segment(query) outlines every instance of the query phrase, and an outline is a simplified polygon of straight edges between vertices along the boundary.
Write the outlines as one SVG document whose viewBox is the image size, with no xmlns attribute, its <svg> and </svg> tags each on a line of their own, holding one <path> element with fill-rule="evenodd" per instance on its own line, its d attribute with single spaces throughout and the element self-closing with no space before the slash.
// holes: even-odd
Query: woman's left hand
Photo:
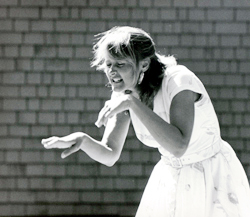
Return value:
<svg viewBox="0 0 250 217">
<path fill-rule="evenodd" d="M 103 125 L 105 126 L 109 118 L 121 112 L 125 111 L 129 109 L 130 101 L 132 100 L 132 96 L 129 94 L 123 94 L 125 95 L 121 95 L 118 97 L 113 98 L 110 100 L 106 101 L 104 106 L 99 113 L 98 118 L 95 124 L 97 127 L 101 127 Z"/>
</svg>

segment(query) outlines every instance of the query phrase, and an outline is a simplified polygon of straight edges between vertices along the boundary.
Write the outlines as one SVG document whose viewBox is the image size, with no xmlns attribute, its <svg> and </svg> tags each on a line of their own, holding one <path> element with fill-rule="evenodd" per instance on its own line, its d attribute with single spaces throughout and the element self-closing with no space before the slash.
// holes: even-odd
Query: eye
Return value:
<svg viewBox="0 0 250 217">
<path fill-rule="evenodd" d="M 106 63 L 106 65 L 109 69 L 110 68 L 112 64 L 110 63 Z"/>
<path fill-rule="evenodd" d="M 124 63 L 117 63 L 117 67 L 121 68 L 122 67 L 126 64 Z"/>
</svg>

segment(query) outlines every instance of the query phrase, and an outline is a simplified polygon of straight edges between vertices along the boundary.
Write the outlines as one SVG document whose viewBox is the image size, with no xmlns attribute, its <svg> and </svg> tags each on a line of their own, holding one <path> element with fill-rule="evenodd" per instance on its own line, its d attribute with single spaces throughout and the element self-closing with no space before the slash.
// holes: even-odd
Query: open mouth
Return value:
<svg viewBox="0 0 250 217">
<path fill-rule="evenodd" d="M 112 79 L 112 82 L 115 83 L 119 83 L 123 81 L 123 79 L 119 78 L 116 78 Z"/>
</svg>

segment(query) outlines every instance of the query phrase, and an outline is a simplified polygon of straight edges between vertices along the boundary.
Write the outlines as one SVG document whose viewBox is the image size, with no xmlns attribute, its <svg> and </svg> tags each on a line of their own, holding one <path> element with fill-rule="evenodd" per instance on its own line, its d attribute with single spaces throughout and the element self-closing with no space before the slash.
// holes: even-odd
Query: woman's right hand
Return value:
<svg viewBox="0 0 250 217">
<path fill-rule="evenodd" d="M 73 140 L 68 140 L 64 138 L 66 137 L 62 137 L 52 136 L 54 137 L 50 137 L 46 139 L 44 139 L 40 142 L 43 144 L 44 148 L 49 149 L 56 148 L 61 149 L 65 149 L 71 147 L 74 143 L 75 145 L 75 141 Z"/>
<path fill-rule="evenodd" d="M 43 139 L 41 142 L 46 149 L 51 149 L 55 148 L 62 149 L 67 149 L 62 153 L 61 157 L 64 158 L 76 152 L 80 149 L 82 141 L 82 139 L 85 134 L 81 132 L 77 132 L 63 137 L 59 137 L 55 136 L 47 138 L 48 139 Z"/>
</svg>

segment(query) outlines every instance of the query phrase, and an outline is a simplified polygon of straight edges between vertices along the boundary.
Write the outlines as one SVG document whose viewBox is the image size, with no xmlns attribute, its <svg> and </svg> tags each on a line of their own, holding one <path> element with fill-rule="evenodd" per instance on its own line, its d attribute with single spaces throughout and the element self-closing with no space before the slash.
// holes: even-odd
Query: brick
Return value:
<svg viewBox="0 0 250 217">
<path fill-rule="evenodd" d="M 46 63 L 46 69 L 49 71 L 64 71 L 66 68 L 66 64 L 68 63 L 64 60 L 54 59 L 56 60 L 51 59 L 53 60 L 47 60 Z"/>
<path fill-rule="evenodd" d="M 66 171 L 65 170 L 65 166 L 55 165 L 49 165 L 51 166 L 47 166 L 45 169 L 46 176 L 47 175 L 54 177 L 55 175 L 55 177 L 60 176 L 65 176 Z"/>
<path fill-rule="evenodd" d="M 222 46 L 231 47 L 238 47 L 240 44 L 240 37 L 238 36 L 221 36 L 221 44 Z"/>
<path fill-rule="evenodd" d="M 22 146 L 21 139 L 15 138 L 1 138 L 0 143 L 1 150 L 2 149 L 20 149 Z"/>
<path fill-rule="evenodd" d="M 39 9 L 37 8 L 10 8 L 10 13 L 9 11 L 10 15 L 8 15 L 12 18 L 31 18 L 36 19 L 34 18 L 39 18 Z"/>
<path fill-rule="evenodd" d="M 94 178 L 86 178 L 82 179 L 84 178 L 78 179 L 78 178 L 74 180 L 74 182 L 73 186 L 79 186 L 78 188 L 82 189 L 86 189 L 90 190 L 91 189 L 95 189 L 95 183 L 96 183 Z"/>
<path fill-rule="evenodd" d="M 0 33 L 1 40 L 1 44 L 10 44 L 12 45 L 17 44 L 21 44 L 22 42 L 22 35 L 18 33 Z"/>
<path fill-rule="evenodd" d="M 67 0 L 66 4 L 69 6 L 86 6 L 87 4 L 87 0 Z"/>
<path fill-rule="evenodd" d="M 158 46 L 162 45 L 166 46 L 167 45 L 175 46 L 175 45 L 179 44 L 179 40 L 177 39 L 179 39 L 177 35 L 160 35 L 156 37 L 157 45 L 160 45 Z"/>
<path fill-rule="evenodd" d="M 131 18 L 134 20 L 141 20 L 146 19 L 144 10 L 142 9 L 132 9 L 131 12 Z"/>
<path fill-rule="evenodd" d="M 131 15 L 130 11 L 126 9 L 119 9 L 118 7 L 117 12 L 117 19 L 121 20 L 125 20 L 129 19 L 129 18 Z"/>
<path fill-rule="evenodd" d="M 69 34 L 65 34 L 61 33 L 60 34 L 56 33 L 58 34 L 54 34 L 50 33 L 52 34 L 47 34 L 46 37 L 46 43 L 50 45 L 50 44 L 57 45 L 66 45 L 64 44 L 68 45 L 70 41 L 70 39 Z"/>
<path fill-rule="evenodd" d="M 17 98 L 19 95 L 19 88 L 15 86 L 7 86 L 1 85 L 0 88 L 0 96 L 2 97 L 6 97 L 10 98 L 12 97 Z"/>
<path fill-rule="evenodd" d="M 104 197 L 104 201 L 108 203 L 115 202 L 124 203 L 125 201 L 125 197 L 124 192 L 105 192 L 103 193 Z"/>
<path fill-rule="evenodd" d="M 55 179 L 54 181 L 54 185 L 53 183 L 54 187 L 52 187 L 58 190 L 73 189 L 73 179 L 71 178 L 67 178 L 69 179 Z"/>
<path fill-rule="evenodd" d="M 245 34 L 247 31 L 247 27 L 245 23 L 216 23 L 215 26 L 215 31 L 216 33 L 227 34 Z"/>
<path fill-rule="evenodd" d="M 230 7 L 231 9 L 231 7 L 235 8 L 233 7 L 239 8 L 237 7 L 242 8 L 249 7 L 249 2 L 246 0 L 241 0 L 237 1 L 231 0 L 223 0 L 222 2 L 224 7 Z"/>
<path fill-rule="evenodd" d="M 7 17 L 7 9 L 2 7 L 1 9 L 0 7 L 0 17 L 3 18 Z"/>
<path fill-rule="evenodd" d="M 168 7 L 172 6 L 171 3 L 171 1 L 166 0 L 168 1 L 164 0 L 154 0 L 156 1 L 152 1 L 154 2 L 154 6 L 157 7 Z"/>
<path fill-rule="evenodd" d="M 101 107 L 100 101 L 98 100 L 87 100 L 86 105 L 87 112 L 88 111 L 99 111 Z"/>
<path fill-rule="evenodd" d="M 97 0 L 93 1 L 89 1 L 89 6 L 105 6 L 106 4 L 106 0 Z"/>
<path fill-rule="evenodd" d="M 73 56 L 73 49 L 70 47 L 59 47 L 58 53 L 59 51 L 58 55 L 59 57 L 66 58 L 72 58 Z"/>
<path fill-rule="evenodd" d="M 120 175 L 125 176 L 141 176 L 142 174 L 142 166 L 140 165 L 134 165 L 130 164 L 132 165 L 121 165 L 120 170 Z"/>
<path fill-rule="evenodd" d="M 36 95 L 36 90 L 34 86 L 24 86 L 26 87 L 21 87 L 20 89 L 20 93 L 22 97 L 35 97 Z"/>
<path fill-rule="evenodd" d="M 243 45 L 244 46 L 250 46 L 250 36 L 243 36 L 242 39 L 243 43 L 242 41 Z"/>
<path fill-rule="evenodd" d="M 242 10 L 237 10 L 236 13 L 236 20 L 243 21 L 249 21 L 250 19 L 250 15 L 249 10 L 245 10 L 241 9 Z"/>
<path fill-rule="evenodd" d="M 76 21 L 72 22 L 74 21 L 56 21 L 56 31 L 67 32 L 85 32 L 87 28 L 87 26 L 85 22 Z"/>
<path fill-rule="evenodd" d="M 42 8 L 42 15 L 41 15 L 43 19 L 47 19 L 58 18 L 59 16 L 59 9 L 55 8 Z"/>
<path fill-rule="evenodd" d="M 109 20 L 110 19 L 114 19 L 115 17 L 115 13 L 114 9 L 101 9 L 100 13 L 100 17 L 101 19 L 105 19 Z"/>
<path fill-rule="evenodd" d="M 249 92 L 247 88 L 237 88 L 236 91 L 236 98 L 239 99 L 248 99 L 249 97 Z"/>
<path fill-rule="evenodd" d="M 0 0 L 0 5 L 3 6 L 17 6 L 18 4 L 18 0 Z"/>
<path fill-rule="evenodd" d="M 51 178 L 32 178 L 30 181 L 30 188 L 33 189 L 43 189 L 41 190 L 47 189 L 45 190 L 53 189 L 54 185 L 53 187 L 53 179 Z"/>
<path fill-rule="evenodd" d="M 184 1 L 180 0 L 175 0 L 174 3 L 174 7 L 194 7 L 195 5 L 195 1 L 193 0 L 188 0 Z"/>
<path fill-rule="evenodd" d="M 82 71 L 82 69 L 88 70 L 86 69 L 90 68 L 90 66 L 89 61 L 79 60 L 70 60 L 69 63 L 69 70 L 72 71 Z"/>
<path fill-rule="evenodd" d="M 0 62 L 0 70 L 14 70 L 14 66 L 15 66 L 14 60 L 8 59 L 1 59 Z"/>
<path fill-rule="evenodd" d="M 61 110 L 62 108 L 62 104 L 61 100 L 57 100 L 53 99 L 54 100 L 45 99 L 47 100 L 42 100 L 41 107 L 42 110 L 47 111 L 52 111 Z"/>
<path fill-rule="evenodd" d="M 108 0 L 108 5 L 112 7 L 121 7 L 125 6 L 125 0 Z"/>
<path fill-rule="evenodd" d="M 250 71 L 250 63 L 248 62 L 240 62 L 239 72 L 240 70 L 240 72 L 249 73 Z"/>
<path fill-rule="evenodd" d="M 232 86 L 242 86 L 244 82 L 243 77 L 239 75 L 227 75 L 225 78 L 225 85 L 227 85 L 231 87 Z"/>
<path fill-rule="evenodd" d="M 199 0 L 197 3 L 198 7 L 203 7 L 210 8 L 221 7 L 221 1 L 213 0 L 208 1 L 206 0 Z"/>
<path fill-rule="evenodd" d="M 67 111 L 82 111 L 84 107 L 84 104 L 82 100 L 65 100 L 64 105 L 64 109 Z"/>
<path fill-rule="evenodd" d="M 10 202 L 34 202 L 35 200 L 35 195 L 31 192 L 20 191 L 18 192 L 10 192 Z"/>
<path fill-rule="evenodd" d="M 203 23 L 205 22 L 201 23 L 201 32 L 204 33 L 212 33 L 213 31 L 213 24 L 209 23 Z M 209 38 L 213 37 L 217 37 L 213 35 L 208 37 L 208 38 L 211 37 Z"/>
<path fill-rule="evenodd" d="M 40 108 L 40 103 L 38 99 L 29 99 L 27 103 L 28 109 L 29 110 L 33 111 L 34 110 L 39 110 Z"/>
<path fill-rule="evenodd" d="M 6 154 L 6 159 L 5 157 L 6 162 L 11 163 L 16 163 L 20 161 L 19 156 L 19 152 L 13 151 L 7 151 Z"/>
<path fill-rule="evenodd" d="M 160 9 L 160 14 L 159 12 L 160 16 L 160 19 L 163 20 L 175 20 L 176 18 L 176 10 L 172 9 L 167 9 L 163 8 L 165 9 Z"/>
<path fill-rule="evenodd" d="M 18 32 L 28 32 L 29 30 L 29 21 L 25 20 L 15 20 L 14 23 L 14 30 Z"/>
<path fill-rule="evenodd" d="M 148 9 L 146 12 L 147 21 L 148 20 L 157 20 L 155 21 L 159 20 L 160 15 L 158 10 L 156 9 Z"/>
<path fill-rule="evenodd" d="M 22 46 L 20 49 L 20 55 L 23 57 L 33 57 L 34 55 L 34 50 L 33 46 Z"/>
<path fill-rule="evenodd" d="M 48 135 L 49 133 L 48 128 L 44 126 L 35 126 L 31 127 L 31 136 L 34 137 L 44 137 L 44 135 Z"/>
<path fill-rule="evenodd" d="M 21 99 L 4 99 L 3 102 L 3 108 L 4 110 L 15 111 L 25 110 L 26 108 L 26 104 L 25 100 Z"/>
<path fill-rule="evenodd" d="M 98 9 L 90 8 L 86 8 L 88 9 L 82 9 L 81 12 L 81 18 L 86 19 L 91 19 L 91 20 L 95 19 L 99 19 L 100 17 Z"/>
<path fill-rule="evenodd" d="M 80 201 L 85 202 L 95 202 L 97 203 L 102 201 L 102 196 L 100 192 L 84 192 L 80 194 Z"/>
<path fill-rule="evenodd" d="M 65 1 L 63 0 L 49 0 L 49 5 L 52 6 L 64 6 L 65 5 Z"/>
<path fill-rule="evenodd" d="M 115 189 L 119 189 L 119 190 L 123 189 L 124 190 L 128 190 L 135 189 L 135 180 L 131 178 L 130 179 L 128 178 L 123 177 L 125 178 L 119 178 L 115 179 Z"/>
<path fill-rule="evenodd" d="M 82 34 L 74 34 L 76 33 L 72 34 L 71 41 L 72 44 L 75 45 L 83 45 L 85 40 L 85 36 Z"/>
<path fill-rule="evenodd" d="M 225 10 L 226 9 L 221 9 L 217 10 L 213 9 L 208 9 L 207 14 L 208 20 L 215 21 L 232 21 L 234 18 L 234 11 L 229 9 Z"/>
<path fill-rule="evenodd" d="M 205 19 L 205 10 L 203 9 L 190 9 L 189 12 L 189 19 L 192 20 L 196 20 L 194 21 L 200 20 L 204 21 Z"/>
<path fill-rule="evenodd" d="M 51 97 L 60 98 L 64 98 L 66 95 L 66 88 L 62 86 L 54 86 L 53 88 L 53 86 L 49 88 L 49 94 Z"/>
<path fill-rule="evenodd" d="M 63 136 L 67 135 L 71 133 L 70 127 L 68 126 L 59 126 L 57 127 L 53 127 L 52 131 L 51 129 L 51 134 L 54 135 Z M 59 122 L 58 120 L 57 122 Z"/>
<path fill-rule="evenodd" d="M 94 33 L 98 32 L 96 33 L 102 32 L 106 30 L 106 25 L 105 21 L 89 21 L 88 26 L 88 31 L 91 32 L 96 32 Z"/>
<path fill-rule="evenodd" d="M 32 21 L 31 24 L 31 30 L 34 32 L 49 32 L 53 30 L 53 23 L 54 22 L 50 21 L 46 20 L 48 21 Z"/>
<path fill-rule="evenodd" d="M 40 124 L 54 124 L 55 122 L 55 114 L 50 112 L 51 113 L 47 112 L 48 113 L 43 112 L 41 113 L 39 113 L 38 116 L 38 120 Z"/>
<path fill-rule="evenodd" d="M 150 0 L 139 0 L 139 6 L 142 7 L 152 7 L 153 2 Z"/>
<path fill-rule="evenodd" d="M 19 121 L 19 123 L 26 124 L 32 124 L 36 123 L 36 113 L 34 112 L 20 112 L 18 117 Z"/>
<path fill-rule="evenodd" d="M 8 20 L 0 20 L 0 31 L 11 31 L 12 29 L 12 21 Z"/>
<path fill-rule="evenodd" d="M 24 36 L 24 43 L 27 44 L 44 44 L 45 40 L 44 41 L 44 36 L 42 34 L 34 33 L 26 33 Z"/>
<path fill-rule="evenodd" d="M 48 88 L 46 87 L 40 86 L 42 87 L 38 87 L 37 90 L 37 96 L 40 97 L 48 97 L 49 93 L 48 95 Z"/>
<path fill-rule="evenodd" d="M 44 0 L 40 1 L 26 0 L 21 0 L 21 5 L 24 6 L 47 6 L 47 1 Z"/>
<path fill-rule="evenodd" d="M 34 52 L 37 57 L 56 57 L 56 48 L 53 46 L 49 46 L 35 45 L 34 48 Z"/>
</svg>

